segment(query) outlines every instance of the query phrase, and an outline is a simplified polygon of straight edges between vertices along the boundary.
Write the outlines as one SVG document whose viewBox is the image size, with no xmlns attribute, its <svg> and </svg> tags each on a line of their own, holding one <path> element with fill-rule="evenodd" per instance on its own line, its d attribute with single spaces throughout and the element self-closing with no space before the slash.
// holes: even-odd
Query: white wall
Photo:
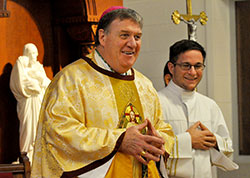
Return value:
<svg viewBox="0 0 250 178">
<path fill-rule="evenodd" d="M 239 156 L 238 143 L 238 129 L 237 96 L 236 67 L 236 50 L 234 4 L 234 0 L 192 0 L 193 8 L 193 14 L 198 14 L 202 11 L 205 11 L 208 17 L 207 25 L 203 26 L 197 23 L 197 41 L 204 46 L 207 52 L 205 75 L 204 75 L 201 83 L 199 84 L 198 91 L 214 99 L 220 107 L 223 113 L 232 138 L 235 151 L 233 159 L 241 165 L 240 170 L 227 173 L 223 173 L 219 171 L 219 178 L 239 177 L 241 178 L 250 177 L 250 174 L 247 168 L 250 164 L 250 157 L 243 156 Z M 134 67 L 151 79 L 156 89 L 158 90 L 164 87 L 163 78 L 163 70 L 169 54 L 169 46 L 181 39 L 188 38 L 187 33 L 187 26 L 182 22 L 178 25 L 174 24 L 171 19 L 171 15 L 175 9 L 182 14 L 186 13 L 186 0 L 123 0 L 124 6 L 132 8 L 139 12 L 144 17 L 144 22 L 141 53 L 138 60 Z"/>
</svg>

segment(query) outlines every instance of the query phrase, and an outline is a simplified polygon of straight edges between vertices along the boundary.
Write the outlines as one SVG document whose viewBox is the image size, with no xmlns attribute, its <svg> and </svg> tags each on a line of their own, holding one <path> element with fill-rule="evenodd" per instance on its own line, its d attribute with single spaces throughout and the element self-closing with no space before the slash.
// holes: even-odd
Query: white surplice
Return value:
<svg viewBox="0 0 250 178">
<path fill-rule="evenodd" d="M 161 104 L 163 108 L 164 121 L 172 125 L 174 133 L 176 134 L 174 149 L 167 163 L 167 170 L 170 177 L 197 178 L 212 178 L 212 166 L 214 165 L 224 170 L 231 170 L 238 169 L 238 165 L 236 164 L 227 157 L 233 153 L 232 144 L 228 129 L 221 111 L 217 104 L 211 99 L 195 91 L 187 91 L 178 86 L 172 81 L 170 81 L 169 85 L 158 92 Z M 207 151 L 203 150 L 192 149 L 191 136 L 186 130 L 197 121 L 201 121 L 216 137 L 218 147 L 220 151 L 213 148 Z"/>
</svg>

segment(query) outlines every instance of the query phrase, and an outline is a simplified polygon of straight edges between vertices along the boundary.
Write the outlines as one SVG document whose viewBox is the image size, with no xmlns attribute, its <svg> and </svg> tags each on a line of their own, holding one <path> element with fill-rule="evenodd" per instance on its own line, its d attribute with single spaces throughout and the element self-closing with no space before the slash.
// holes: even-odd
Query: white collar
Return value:
<svg viewBox="0 0 250 178">
<path fill-rule="evenodd" d="M 174 93 L 184 102 L 185 102 L 190 99 L 192 99 L 195 95 L 196 91 L 195 90 L 193 91 L 189 91 L 182 88 L 176 84 L 171 80 L 168 85 L 167 87 Z"/>
<path fill-rule="evenodd" d="M 110 67 L 104 60 L 103 58 L 102 60 L 102 55 L 101 57 L 97 51 L 96 50 L 94 54 L 95 56 L 94 57 L 96 60 L 98 66 L 103 68 L 109 71 L 113 72 L 113 71 Z M 132 75 L 131 69 L 130 68 L 127 72 L 120 74 L 123 75 Z"/>
</svg>

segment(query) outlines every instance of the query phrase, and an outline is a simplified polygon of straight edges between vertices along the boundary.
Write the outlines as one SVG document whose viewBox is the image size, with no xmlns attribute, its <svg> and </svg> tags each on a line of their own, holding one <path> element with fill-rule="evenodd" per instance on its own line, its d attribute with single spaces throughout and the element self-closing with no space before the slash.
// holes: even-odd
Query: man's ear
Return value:
<svg viewBox="0 0 250 178">
<path fill-rule="evenodd" d="M 99 29 L 98 32 L 100 45 L 103 46 L 104 46 L 105 42 L 105 33 L 104 29 Z"/>
<path fill-rule="evenodd" d="M 171 79 L 171 75 L 170 74 L 166 74 L 164 77 L 164 79 L 166 86 L 168 85 Z"/>
<path fill-rule="evenodd" d="M 168 62 L 168 68 L 171 74 L 173 75 L 174 65 L 172 62 Z"/>
</svg>

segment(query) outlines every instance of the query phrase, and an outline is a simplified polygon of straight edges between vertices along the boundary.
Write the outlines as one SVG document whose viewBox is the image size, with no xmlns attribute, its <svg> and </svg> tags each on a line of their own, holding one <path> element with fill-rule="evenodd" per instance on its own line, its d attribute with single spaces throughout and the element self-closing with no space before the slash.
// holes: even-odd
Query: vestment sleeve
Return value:
<svg viewBox="0 0 250 178">
<path fill-rule="evenodd" d="M 47 149 L 53 156 L 57 162 L 64 171 L 70 171 L 77 169 L 103 158 L 111 153 L 116 146 L 116 142 L 120 136 L 125 130 L 123 129 L 109 128 L 104 125 L 106 124 L 96 123 L 92 123 L 85 108 L 88 104 L 85 100 L 84 85 L 81 85 L 81 80 L 75 77 L 64 75 L 56 79 L 55 79 L 48 89 L 45 96 L 40 118 L 44 118 L 43 124 L 47 145 Z M 99 122 L 103 122 L 101 117 Z M 99 124 L 99 127 L 95 126 Z"/>
<path fill-rule="evenodd" d="M 232 145 L 232 141 L 230 137 L 229 132 L 224 119 L 223 115 L 221 111 L 217 105 L 216 103 L 214 107 L 212 114 L 213 112 L 212 128 L 214 128 L 215 129 L 211 131 L 215 134 L 216 138 L 218 147 L 220 151 L 226 155 L 230 156 L 233 152 Z"/>
<path fill-rule="evenodd" d="M 215 149 L 210 149 L 210 153 L 212 164 L 213 164 L 222 169 L 226 171 L 227 170 L 233 170 L 238 169 L 238 165 L 233 162 L 229 157 L 233 152 L 234 151 L 232 147 L 232 141 L 230 137 L 229 132 L 227 127 L 222 113 L 219 107 L 215 103 L 213 110 L 214 110 L 213 114 L 212 127 L 213 128 L 215 129 L 212 131 L 216 137 L 217 144 L 219 151 Z"/>
<path fill-rule="evenodd" d="M 192 177 L 193 173 L 193 161 L 192 154 L 193 154 L 191 141 L 191 137 L 189 133 L 188 132 L 184 132 L 184 133 L 177 134 L 175 137 L 175 141 L 173 149 L 166 166 L 167 166 L 167 170 L 169 175 L 174 176 L 178 175 L 179 176 L 188 177 Z"/>
</svg>

